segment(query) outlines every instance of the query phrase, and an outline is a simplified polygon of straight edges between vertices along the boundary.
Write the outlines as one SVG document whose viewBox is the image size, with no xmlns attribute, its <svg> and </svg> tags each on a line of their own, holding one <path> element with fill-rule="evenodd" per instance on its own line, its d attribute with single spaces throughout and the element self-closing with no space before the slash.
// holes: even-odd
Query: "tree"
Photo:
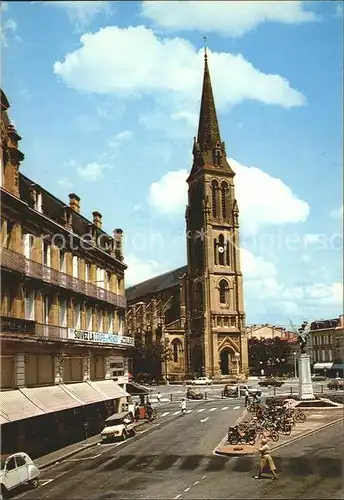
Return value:
<svg viewBox="0 0 344 500">
<path fill-rule="evenodd" d="M 162 376 L 162 364 L 172 358 L 172 352 L 168 342 L 160 341 L 152 341 L 151 338 L 146 336 L 146 343 L 139 340 L 135 341 L 135 347 L 133 355 L 133 366 L 134 376 L 138 376 L 140 374 L 144 374 L 145 378 L 159 380 Z"/>
<path fill-rule="evenodd" d="M 287 368 L 287 362 L 290 352 L 290 347 L 287 341 L 278 337 L 271 339 L 262 339 L 260 340 L 256 338 L 249 339 L 248 344 L 249 365 L 253 372 L 260 374 L 262 368 L 265 374 L 276 374 L 285 371 Z"/>
</svg>

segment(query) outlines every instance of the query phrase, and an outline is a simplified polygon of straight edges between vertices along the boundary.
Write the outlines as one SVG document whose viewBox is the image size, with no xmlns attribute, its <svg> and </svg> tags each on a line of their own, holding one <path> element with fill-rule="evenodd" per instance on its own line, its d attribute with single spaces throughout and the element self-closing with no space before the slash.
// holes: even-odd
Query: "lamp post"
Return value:
<svg viewBox="0 0 344 500">
<path fill-rule="evenodd" d="M 236 362 L 237 378 L 237 382 L 238 398 L 240 398 L 240 391 L 239 374 L 239 359 L 240 355 L 237 351 L 235 354 Z"/>
<path fill-rule="evenodd" d="M 294 360 L 294 377 L 297 378 L 297 370 L 296 357 L 296 353 L 294 350 L 293 354 Z"/>
</svg>

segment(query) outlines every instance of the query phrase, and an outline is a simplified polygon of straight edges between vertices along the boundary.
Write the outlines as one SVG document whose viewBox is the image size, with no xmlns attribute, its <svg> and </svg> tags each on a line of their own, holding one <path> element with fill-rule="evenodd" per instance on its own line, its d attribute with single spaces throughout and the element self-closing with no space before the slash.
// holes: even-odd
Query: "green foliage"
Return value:
<svg viewBox="0 0 344 500">
<path fill-rule="evenodd" d="M 287 361 L 290 354 L 290 348 L 289 343 L 285 340 L 281 340 L 278 336 L 273 339 L 261 339 L 253 338 L 248 341 L 248 347 L 249 365 L 256 373 L 260 374 L 261 369 L 264 369 L 264 374 L 276 374 L 283 371 L 287 365 Z"/>
<path fill-rule="evenodd" d="M 144 343 L 141 341 L 135 341 L 135 348 L 133 354 L 134 374 L 143 373 L 150 374 L 152 378 L 161 378 L 162 364 L 172 358 L 172 351 L 168 344 L 161 341 L 152 341 Z"/>
</svg>

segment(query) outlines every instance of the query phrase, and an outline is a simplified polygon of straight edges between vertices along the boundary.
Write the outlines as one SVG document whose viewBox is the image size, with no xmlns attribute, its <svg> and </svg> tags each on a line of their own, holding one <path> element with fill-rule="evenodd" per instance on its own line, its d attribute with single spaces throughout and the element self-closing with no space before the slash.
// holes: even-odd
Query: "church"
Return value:
<svg viewBox="0 0 344 500">
<path fill-rule="evenodd" d="M 247 335 L 245 331 L 245 316 L 243 290 L 243 280 L 240 263 L 239 210 L 235 194 L 235 173 L 227 161 L 225 143 L 221 137 L 212 88 L 207 52 L 205 50 L 203 85 L 197 138 L 193 140 L 193 163 L 188 180 L 188 202 L 185 213 L 186 229 L 187 264 L 126 289 L 128 308 L 126 318 L 127 333 L 135 337 L 136 342 L 148 346 L 162 343 L 164 350 L 160 360 L 162 376 L 170 380 L 181 380 L 192 377 L 207 376 L 216 379 L 226 379 L 248 374 Z"/>
</svg>

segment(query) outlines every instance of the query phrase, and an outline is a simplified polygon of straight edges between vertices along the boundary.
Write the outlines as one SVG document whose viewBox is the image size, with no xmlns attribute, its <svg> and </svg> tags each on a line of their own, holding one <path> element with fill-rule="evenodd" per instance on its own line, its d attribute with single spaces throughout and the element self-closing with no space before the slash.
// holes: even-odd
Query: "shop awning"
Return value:
<svg viewBox="0 0 344 500">
<path fill-rule="evenodd" d="M 19 390 L 11 390 L 9 391 L 1 391 L 0 394 L 1 419 L 1 423 L 6 423 L 25 419 L 45 414 L 41 408 L 36 405 L 29 399 Z"/>
<path fill-rule="evenodd" d="M 316 370 L 324 370 L 324 369 L 328 370 L 332 369 L 333 365 L 333 363 L 331 362 L 324 363 L 326 362 L 322 363 L 315 363 L 313 367 L 315 371 Z"/>
<path fill-rule="evenodd" d="M 120 387 L 117 383 L 112 380 L 105 380 L 101 381 L 89 381 L 87 384 L 103 395 L 102 400 L 107 399 L 117 399 L 125 397 L 130 396 L 130 394 Z"/>
<path fill-rule="evenodd" d="M 50 413 L 65 410 L 82 406 L 84 404 L 80 400 L 63 389 L 62 385 L 58 385 L 54 386 L 27 388 L 20 389 L 22 393 L 39 408 L 45 413 Z"/>
<path fill-rule="evenodd" d="M 9 422 L 10 421 L 1 414 L 0 415 L 0 425 L 4 424 Z"/>
<path fill-rule="evenodd" d="M 85 382 L 80 382 L 82 383 L 62 384 L 63 389 L 73 397 L 76 398 L 86 405 L 88 404 L 97 403 L 108 399 L 105 395 L 95 388 L 89 384 Z"/>
<path fill-rule="evenodd" d="M 149 389 L 141 385 L 134 382 L 130 382 L 126 384 L 126 388 L 128 392 L 132 395 L 145 395 L 149 394 Z"/>
</svg>

